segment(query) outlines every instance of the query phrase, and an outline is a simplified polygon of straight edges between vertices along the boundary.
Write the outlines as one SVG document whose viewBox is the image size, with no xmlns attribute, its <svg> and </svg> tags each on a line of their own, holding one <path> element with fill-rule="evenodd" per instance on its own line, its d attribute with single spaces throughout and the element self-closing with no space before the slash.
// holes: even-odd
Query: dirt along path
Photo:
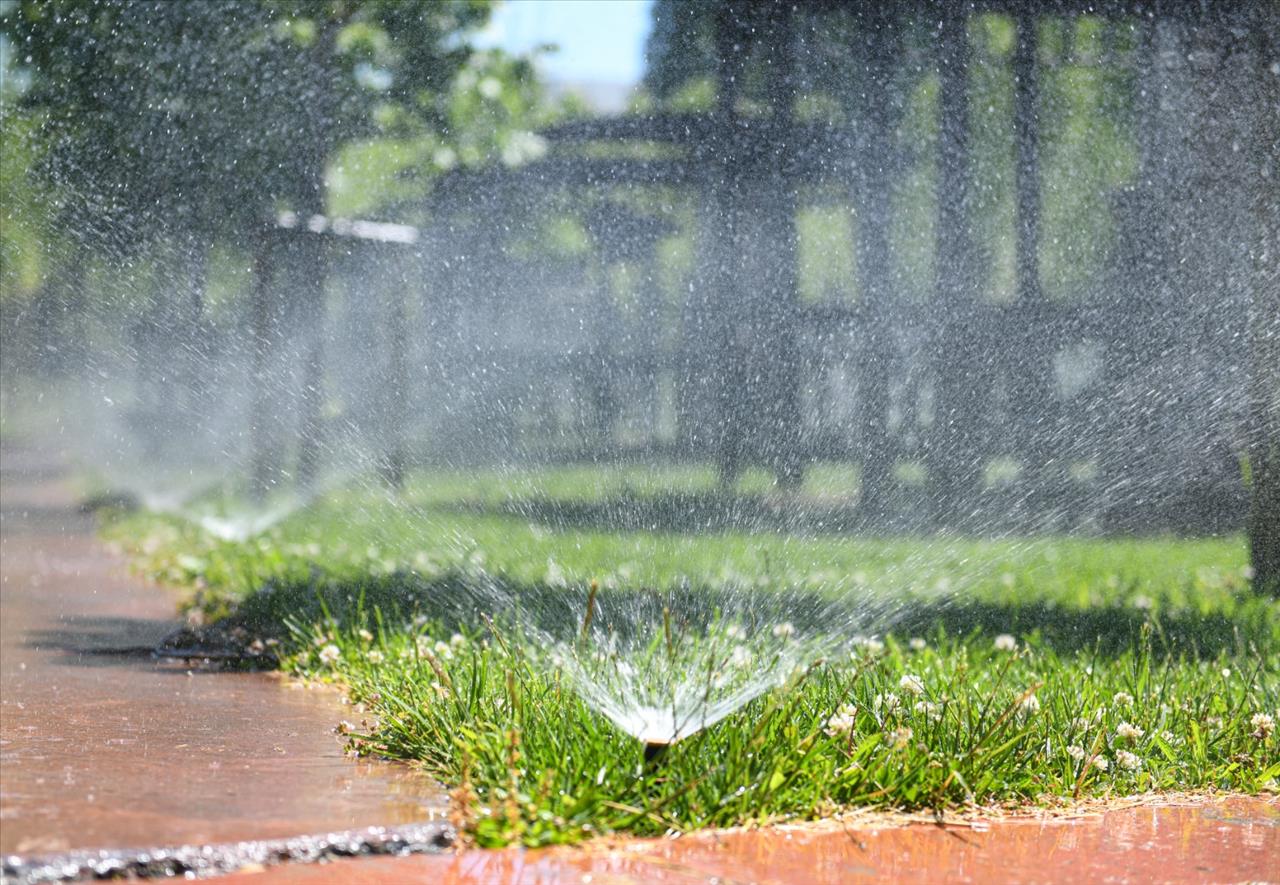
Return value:
<svg viewBox="0 0 1280 885">
<path fill-rule="evenodd" d="M 126 564 L 94 541 L 92 519 L 78 513 L 56 453 L 6 449 L 0 461 L 0 853 L 28 856 L 92 849 L 212 843 L 279 838 L 380 825 L 419 823 L 443 816 L 445 798 L 432 781 L 400 765 L 347 759 L 331 727 L 345 714 L 337 692 L 305 690 L 270 674 L 203 671 L 152 660 L 146 651 L 175 627 L 175 596 L 127 574 Z"/>
</svg>

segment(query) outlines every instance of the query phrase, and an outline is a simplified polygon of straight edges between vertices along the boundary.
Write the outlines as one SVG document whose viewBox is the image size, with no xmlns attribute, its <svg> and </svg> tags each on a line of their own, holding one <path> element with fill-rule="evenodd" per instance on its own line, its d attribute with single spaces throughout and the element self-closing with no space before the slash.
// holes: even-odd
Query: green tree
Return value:
<svg viewBox="0 0 1280 885">
<path fill-rule="evenodd" d="M 655 0 L 652 13 L 652 29 L 646 45 L 647 68 L 644 78 L 644 87 L 657 98 L 664 101 L 671 99 L 692 80 L 712 77 L 717 69 L 715 38 L 715 14 L 717 3 L 712 0 Z"/>
<path fill-rule="evenodd" d="M 190 362 L 189 382 L 201 357 L 205 253 L 214 241 L 225 240 L 248 246 L 263 241 L 262 229 L 278 211 L 291 210 L 304 218 L 325 212 L 327 165 L 344 144 L 378 135 L 404 135 L 448 125 L 447 86 L 472 54 L 464 36 L 487 19 L 489 0 L 206 0 L 186 4 L 157 0 L 21 0 L 0 7 L 0 29 L 22 59 L 31 82 L 22 104 L 41 116 L 36 134 L 45 158 L 33 171 L 60 195 L 54 223 L 82 248 L 115 256 L 144 250 L 172 255 L 169 275 L 190 274 L 190 282 L 160 289 L 139 326 L 145 339 L 162 341 Z M 288 344 L 302 363 L 296 406 L 300 431 L 297 473 L 304 484 L 314 475 L 319 450 L 323 363 L 324 246 L 320 238 L 299 234 L 286 253 L 261 256 L 258 265 L 275 283 L 255 288 L 256 296 L 273 300 L 263 307 L 274 350 Z M 64 305 L 79 297 L 84 287 L 77 283 L 48 290 L 46 303 Z M 82 268 L 84 260 L 73 254 L 69 266 Z"/>
<path fill-rule="evenodd" d="M 243 229 L 277 208 L 323 211 L 324 165 L 340 143 L 378 133 L 400 133 L 445 125 L 447 85 L 471 53 L 459 36 L 485 22 L 488 0 L 204 0 L 198 3 L 172 3 L 165 0 L 23 0 L 6 8 L 0 26 L 24 59 L 32 80 L 22 102 L 45 112 L 41 135 L 51 148 L 39 173 L 68 194 L 66 226 L 118 249 L 122 236 L 143 241 L 159 232 L 179 231 L 204 238 Z"/>
</svg>

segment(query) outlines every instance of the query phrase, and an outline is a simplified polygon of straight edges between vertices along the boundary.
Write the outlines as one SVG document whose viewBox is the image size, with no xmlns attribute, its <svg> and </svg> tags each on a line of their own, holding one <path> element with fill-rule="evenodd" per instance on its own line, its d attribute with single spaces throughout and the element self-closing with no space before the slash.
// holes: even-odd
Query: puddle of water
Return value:
<svg viewBox="0 0 1280 885">
<path fill-rule="evenodd" d="M 68 494 L 48 482 L 19 487 L 6 476 L 0 525 L 0 847 L 2 853 L 38 854 L 104 847 L 224 842 L 418 822 L 442 816 L 446 799 L 436 783 L 403 765 L 346 759 L 332 727 L 341 718 L 351 718 L 335 691 L 299 689 L 270 674 L 193 672 L 157 663 L 126 650 L 149 647 L 173 629 L 174 597 L 125 574 L 124 563 L 104 552 L 92 539 L 90 522 L 75 514 Z"/>
<path fill-rule="evenodd" d="M 374 858 L 339 862 L 338 866 L 277 867 L 263 874 L 231 876 L 226 885 L 296 885 L 334 881 L 360 885 L 421 881 L 468 885 L 493 882 L 598 882 L 656 885 L 715 882 L 830 883 L 885 881 L 974 883 L 1005 882 L 1077 883 L 1090 881 L 1182 883 L 1186 882 L 1275 881 L 1280 870 L 1280 805 L 1274 800 L 1234 798 L 1206 805 L 1129 808 L 1075 821 L 1013 820 L 993 823 L 986 829 L 913 825 L 899 828 L 795 829 L 691 835 L 675 841 L 640 841 L 616 847 L 530 851 L 472 851 L 445 857 Z"/>
</svg>

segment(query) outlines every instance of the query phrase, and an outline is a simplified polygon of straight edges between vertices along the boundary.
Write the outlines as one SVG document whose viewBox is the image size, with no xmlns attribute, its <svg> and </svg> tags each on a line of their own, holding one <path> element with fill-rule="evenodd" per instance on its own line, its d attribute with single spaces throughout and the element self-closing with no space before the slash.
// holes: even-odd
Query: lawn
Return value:
<svg viewBox="0 0 1280 885">
<path fill-rule="evenodd" d="M 457 822 L 479 844 L 562 842 L 612 830 L 638 834 L 825 816 L 851 806 L 951 809 L 994 804 L 1056 803 L 1079 797 L 1169 789 L 1276 790 L 1280 775 L 1274 720 L 1280 713 L 1280 609 L 1250 594 L 1243 538 L 1154 539 L 852 537 L 810 522 L 786 532 L 753 520 L 754 509 L 794 509 L 751 476 L 721 510 L 737 517 L 699 532 L 644 521 L 714 495 L 714 475 L 707 469 L 627 467 L 418 473 L 398 498 L 359 481 L 329 493 L 246 541 L 222 540 L 183 515 L 131 514 L 109 521 L 106 531 L 152 577 L 194 588 L 192 604 L 298 676 L 343 684 L 360 711 L 340 726 L 353 750 L 418 761 L 451 786 Z M 715 722 L 646 757 L 635 715 L 716 706 Z M 857 479 L 834 468 L 814 473 L 802 500 L 819 503 L 853 493 Z M 186 512 L 251 517 L 223 494 L 190 503 Z"/>
</svg>

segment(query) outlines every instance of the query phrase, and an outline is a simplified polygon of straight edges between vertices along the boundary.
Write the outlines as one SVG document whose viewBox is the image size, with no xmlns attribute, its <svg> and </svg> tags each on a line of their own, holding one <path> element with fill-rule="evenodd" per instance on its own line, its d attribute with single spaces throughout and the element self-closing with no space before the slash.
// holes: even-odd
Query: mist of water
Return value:
<svg viewBox="0 0 1280 885">
<path fill-rule="evenodd" d="M 885 634 L 920 600 L 961 597 L 997 568 L 964 552 L 969 542 L 1170 531 L 1209 536 L 1243 529 L 1259 430 L 1277 425 L 1280 322 L 1274 258 L 1275 48 L 1250 37 L 1257 12 L 1230 4 L 1178 18 L 1117 7 L 1087 15 L 1056 10 L 744 5 L 718 16 L 659 2 L 643 109 L 615 118 L 580 118 L 549 106 L 510 120 L 530 74 L 480 52 L 442 78 L 440 102 L 473 115 L 411 137 L 375 126 L 379 83 L 409 74 L 389 66 L 331 86 L 263 32 L 226 30 L 226 56 L 265 71 L 255 85 L 209 77 L 214 53 L 198 41 L 157 54 L 165 20 L 125 3 L 120 34 L 48 33 L 41 40 L 124 41 L 154 74 L 119 108 L 123 141 L 69 155 L 103 163 L 97 178 L 63 156 L 74 131 L 34 111 L 74 71 L 22 58 L 7 20 L 4 138 L 23 166 L 8 182 L 3 376 L 5 430 L 62 449 L 147 508 L 183 517 L 227 544 L 278 537 L 368 546 L 411 565 L 415 557 L 502 574 L 456 604 L 475 616 L 520 608 L 520 587 L 558 588 L 517 620 L 538 657 L 622 730 L 653 744 L 687 738 L 823 659 L 849 656 L 861 638 Z M 322 506 L 350 530 L 309 540 L 298 514 Z M 319 176 L 294 182 L 287 159 L 300 143 L 323 152 Z M 234 194 L 206 200 L 201 177 L 235 178 Z M 129 173 L 157 189 L 153 202 L 131 199 Z M 269 110 L 307 129 L 283 141 Z M 150 158 L 178 184 L 166 191 L 144 167 Z M 410 158 L 369 174 L 398 144 Z M 844 540 L 866 553 L 831 553 Z"/>
</svg>

